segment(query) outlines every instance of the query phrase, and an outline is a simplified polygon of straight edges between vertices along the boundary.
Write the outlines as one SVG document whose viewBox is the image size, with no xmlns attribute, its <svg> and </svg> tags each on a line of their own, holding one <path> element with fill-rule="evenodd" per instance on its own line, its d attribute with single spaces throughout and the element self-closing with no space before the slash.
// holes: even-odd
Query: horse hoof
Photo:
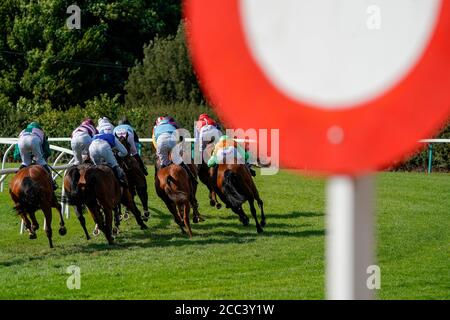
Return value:
<svg viewBox="0 0 450 320">
<path fill-rule="evenodd" d="M 65 227 L 61 227 L 59 230 L 59 234 L 62 236 L 66 235 L 67 233 L 67 229 Z"/>
<path fill-rule="evenodd" d="M 210 206 L 212 207 L 216 206 L 216 202 L 214 200 L 210 200 Z"/>
<path fill-rule="evenodd" d="M 100 234 L 100 230 L 98 229 L 94 229 L 93 231 L 93 235 L 96 237 Z"/>
<path fill-rule="evenodd" d="M 141 217 L 144 222 L 148 222 L 149 218 L 148 220 L 148 217 L 143 216 Z"/>
<path fill-rule="evenodd" d="M 263 233 L 263 229 L 261 228 L 257 228 L 257 230 L 258 234 L 259 234 Z"/>
<path fill-rule="evenodd" d="M 123 220 L 126 221 L 130 218 L 130 216 L 128 212 L 127 212 L 123 214 Z"/>
<path fill-rule="evenodd" d="M 222 205 L 219 203 L 216 204 L 216 209 L 221 209 Z"/>
<path fill-rule="evenodd" d="M 35 234 L 30 234 L 29 237 L 29 239 L 37 239 L 37 235 Z"/>
<path fill-rule="evenodd" d="M 148 226 L 144 224 L 141 225 L 141 230 L 147 230 L 148 228 Z"/>
<path fill-rule="evenodd" d="M 33 225 L 33 230 L 35 231 L 39 230 L 39 225 L 35 225 L 34 227 Z"/>
<path fill-rule="evenodd" d="M 143 215 L 145 216 L 143 217 L 149 218 L 150 216 L 150 212 L 148 211 L 144 211 Z"/>
<path fill-rule="evenodd" d="M 245 219 L 241 220 L 241 221 L 243 225 L 244 226 L 248 226 L 249 224 L 249 219 Z"/>
<path fill-rule="evenodd" d="M 264 227 L 266 226 L 266 221 L 261 221 L 261 226 Z"/>
<path fill-rule="evenodd" d="M 194 217 L 193 219 L 193 223 L 198 223 L 199 221 L 198 217 Z"/>
</svg>

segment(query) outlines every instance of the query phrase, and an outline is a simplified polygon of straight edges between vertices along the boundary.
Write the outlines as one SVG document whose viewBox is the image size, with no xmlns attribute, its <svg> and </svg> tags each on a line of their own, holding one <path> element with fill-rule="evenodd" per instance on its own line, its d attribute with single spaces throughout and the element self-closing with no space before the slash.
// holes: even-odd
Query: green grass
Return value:
<svg viewBox="0 0 450 320">
<path fill-rule="evenodd" d="M 274 299 L 324 299 L 324 180 L 306 178 L 284 171 L 275 176 L 258 176 L 256 181 L 265 203 L 268 223 L 264 235 L 257 235 L 253 221 L 249 227 L 242 227 L 236 216 L 226 209 L 217 210 L 208 206 L 206 189 L 201 186 L 197 195 L 205 222 L 193 226 L 194 238 L 189 240 L 181 234 L 161 201 L 156 197 L 152 182 L 149 188 L 152 215 L 148 231 L 140 231 L 132 219 L 124 223 L 115 247 L 106 246 L 103 235 L 86 242 L 77 220 L 72 213 L 67 223 L 69 233 L 63 238 L 56 233 L 58 219 L 54 213 L 54 249 L 49 249 L 44 231 L 38 230 L 38 240 L 29 240 L 27 235 L 19 235 L 19 219 L 12 211 L 8 192 L 0 193 L 0 299 Z M 381 268 L 381 288 L 377 295 L 383 299 L 450 299 L 450 218 L 450 176 L 446 174 L 384 173 L 378 176 L 377 228 L 378 242 L 378 262 Z M 66 267 L 77 264 L 81 269 L 81 290 L 68 290 L 66 286 Z M 88 216 L 88 229 L 92 230 L 93 224 Z M 43 221 L 43 215 L 38 213 L 39 221 Z"/>
</svg>

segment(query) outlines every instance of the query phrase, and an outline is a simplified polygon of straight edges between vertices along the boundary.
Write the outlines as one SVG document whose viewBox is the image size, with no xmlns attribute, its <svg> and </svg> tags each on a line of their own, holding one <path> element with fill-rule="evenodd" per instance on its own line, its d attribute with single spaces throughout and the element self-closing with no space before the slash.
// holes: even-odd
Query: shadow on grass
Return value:
<svg viewBox="0 0 450 320">
<path fill-rule="evenodd" d="M 283 213 L 266 213 L 266 218 L 269 219 L 283 219 L 304 218 L 319 217 L 324 216 L 324 213 L 316 212 L 307 212 L 291 211 L 293 212 Z M 224 210 L 229 210 L 230 214 L 224 217 L 221 217 L 222 219 L 227 220 L 236 219 L 237 215 L 235 215 L 230 209 L 226 209 Z M 214 216 L 214 213 L 208 212 L 208 214 Z M 249 215 L 249 210 L 246 210 L 246 214 Z M 260 212 L 257 208 L 258 212 L 258 218 Z M 224 209 L 219 209 L 222 210 Z"/>
<path fill-rule="evenodd" d="M 176 226 L 171 214 L 154 208 L 150 208 L 153 216 L 159 219 L 158 224 L 145 231 L 139 230 L 135 224 L 134 217 L 129 218 L 133 228 L 118 236 L 114 245 L 108 245 L 102 234 L 100 236 L 104 242 L 100 243 L 80 239 L 80 242 L 64 247 L 56 245 L 56 248 L 43 255 L 11 259 L 6 261 L 0 261 L 0 266 L 7 267 L 19 265 L 51 258 L 79 254 L 93 254 L 100 252 L 123 250 L 128 250 L 134 248 L 157 248 L 191 246 L 202 246 L 212 244 L 236 244 L 254 242 L 259 238 L 282 237 L 304 238 L 324 236 L 325 232 L 323 229 L 315 230 L 296 230 L 301 227 L 310 227 L 311 224 L 293 225 L 279 222 L 271 223 L 271 221 L 279 219 L 289 219 L 305 217 L 316 217 L 323 216 L 323 214 L 314 212 L 294 212 L 275 214 L 267 214 L 267 224 L 262 234 L 257 234 L 253 219 L 249 226 L 244 226 L 238 221 L 238 217 L 231 212 L 225 219 L 230 221 L 210 222 L 206 221 L 196 224 L 191 224 L 194 235 L 190 240 L 187 235 L 181 233 L 180 229 Z M 159 233 L 154 231 L 162 230 L 173 229 L 168 233 Z"/>
</svg>

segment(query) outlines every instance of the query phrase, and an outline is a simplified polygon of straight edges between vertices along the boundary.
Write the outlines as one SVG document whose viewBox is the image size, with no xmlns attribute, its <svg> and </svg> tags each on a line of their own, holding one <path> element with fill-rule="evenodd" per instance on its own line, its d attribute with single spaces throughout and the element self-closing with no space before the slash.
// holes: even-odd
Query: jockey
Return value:
<svg viewBox="0 0 450 320">
<path fill-rule="evenodd" d="M 74 153 L 75 160 L 74 164 L 77 165 L 83 162 L 82 155 L 88 153 L 89 147 L 92 141 L 93 136 L 98 133 L 94 123 L 91 119 L 87 118 L 82 122 L 80 126 L 75 129 L 72 133 L 71 138 L 71 147 Z"/>
<path fill-rule="evenodd" d="M 89 147 L 89 155 L 94 164 L 97 165 L 104 163 L 108 165 L 112 168 L 114 173 L 121 184 L 126 187 L 127 186 L 127 182 L 125 174 L 122 168 L 118 164 L 113 152 L 113 150 L 118 151 L 118 157 L 125 157 L 128 153 L 126 149 L 112 133 L 101 133 L 94 135 L 91 145 Z"/>
<path fill-rule="evenodd" d="M 231 153 L 233 153 L 231 157 L 232 159 L 236 159 L 236 163 L 243 160 L 246 166 L 249 170 L 252 176 L 256 176 L 256 172 L 251 168 L 251 164 L 247 162 L 250 158 L 251 154 L 247 151 L 239 144 L 233 139 L 226 135 L 222 135 L 216 144 L 210 159 L 208 161 L 208 167 L 212 167 L 220 163 L 224 163 Z"/>
<path fill-rule="evenodd" d="M 153 130 L 153 142 L 156 149 L 156 154 L 162 168 L 163 168 L 171 164 L 172 162 L 169 156 L 172 150 L 177 144 L 174 134 L 178 128 L 178 124 L 176 122 L 173 117 L 167 116 L 158 117 L 156 121 Z M 183 161 L 177 164 L 184 168 L 194 183 L 197 182 L 196 178 L 190 169 Z"/>
<path fill-rule="evenodd" d="M 14 157 L 16 159 L 21 158 L 22 162 L 20 169 L 21 169 L 32 164 L 32 156 L 37 164 L 43 166 L 45 170 L 49 173 L 50 177 L 52 176 L 50 168 L 47 163 L 47 160 L 51 153 L 48 141 L 48 139 L 38 122 L 31 122 L 19 135 L 18 143 L 16 143 Z M 55 181 L 51 178 L 53 189 L 56 190 L 57 186 Z"/>
<path fill-rule="evenodd" d="M 147 177 L 148 173 L 144 163 L 137 150 L 136 145 L 139 141 L 138 136 L 134 129 L 131 125 L 128 119 L 125 117 L 119 121 L 119 125 L 113 129 L 113 133 L 118 137 L 127 135 L 127 140 L 130 146 L 130 155 L 136 159 L 140 166 L 143 172 Z"/>
<path fill-rule="evenodd" d="M 200 153 L 203 155 L 203 152 L 208 144 L 212 143 L 217 142 L 222 135 L 223 135 L 219 128 L 218 124 L 211 118 L 206 114 L 201 114 L 198 119 L 194 127 L 195 139 L 198 144 Z"/>
<path fill-rule="evenodd" d="M 98 120 L 98 124 L 97 129 L 99 133 L 113 133 L 114 127 L 108 117 L 103 117 Z"/>
</svg>

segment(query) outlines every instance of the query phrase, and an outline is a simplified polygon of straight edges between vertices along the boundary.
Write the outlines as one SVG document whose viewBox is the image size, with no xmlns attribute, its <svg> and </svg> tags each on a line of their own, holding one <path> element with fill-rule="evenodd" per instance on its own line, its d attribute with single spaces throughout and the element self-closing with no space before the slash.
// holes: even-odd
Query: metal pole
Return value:
<svg viewBox="0 0 450 320">
<path fill-rule="evenodd" d="M 429 145 L 429 151 L 428 168 L 428 174 L 431 174 L 432 170 L 433 151 L 433 145 L 431 142 Z"/>
<path fill-rule="evenodd" d="M 366 299 L 373 299 L 374 295 L 367 285 L 367 268 L 374 264 L 373 237 L 374 185 L 372 176 L 367 176 L 356 178 L 345 176 L 334 176 L 329 179 L 327 185 L 327 227 L 326 250 L 327 266 L 326 270 L 327 298 L 333 300 Z"/>
</svg>

